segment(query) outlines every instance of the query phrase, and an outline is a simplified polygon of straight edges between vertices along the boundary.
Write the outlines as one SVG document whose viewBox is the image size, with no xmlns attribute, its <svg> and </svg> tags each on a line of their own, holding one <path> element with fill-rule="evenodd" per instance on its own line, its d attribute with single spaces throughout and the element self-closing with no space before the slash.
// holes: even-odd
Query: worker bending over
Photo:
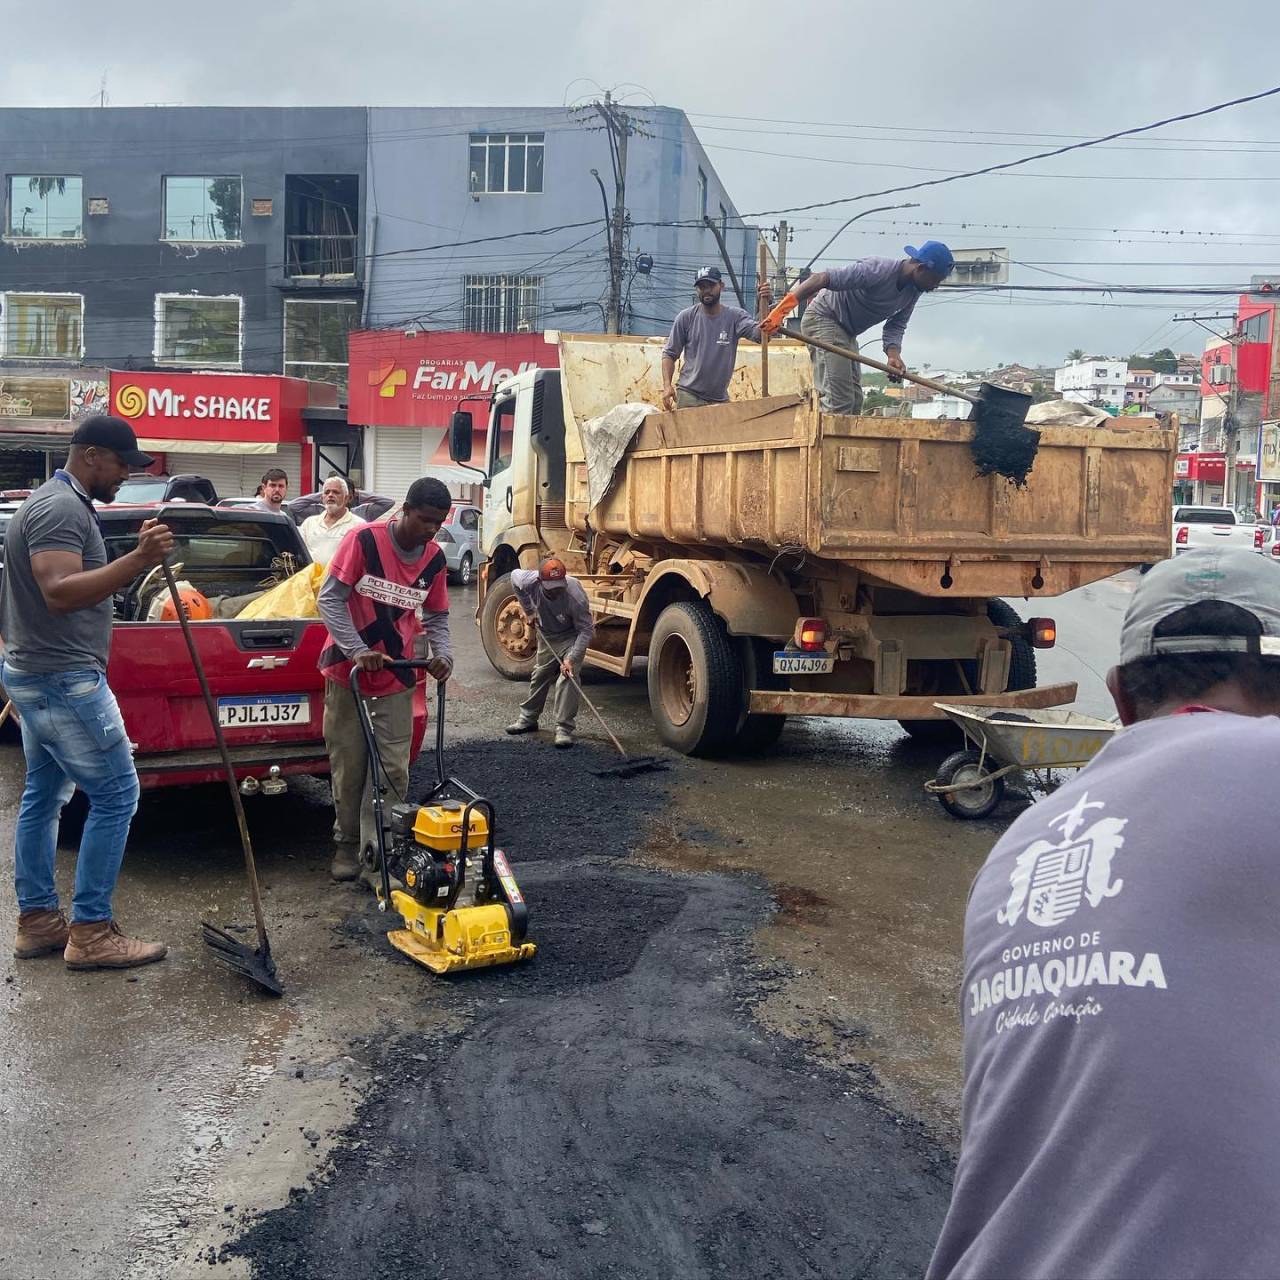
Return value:
<svg viewBox="0 0 1280 1280">
<path fill-rule="evenodd" d="M 899 374 L 907 371 L 900 352 L 905 331 L 920 294 L 934 291 L 954 269 L 954 258 L 946 244 L 928 240 L 918 248 L 906 246 L 906 259 L 867 257 L 846 266 L 813 273 L 794 288 L 770 311 L 759 327 L 768 335 L 779 330 L 787 315 L 806 299 L 814 298 L 802 317 L 801 332 L 807 336 L 857 352 L 857 335 L 883 321 L 882 341 L 887 364 Z M 814 383 L 824 413 L 859 415 L 864 399 L 858 362 L 811 347 Z"/>
<path fill-rule="evenodd" d="M 737 345 L 741 337 L 758 343 L 761 338 L 761 324 L 741 308 L 721 303 L 722 277 L 717 267 L 702 267 L 694 282 L 699 302 L 677 314 L 662 354 L 663 407 L 668 410 L 727 402 L 728 386 L 735 367 Z M 684 359 L 678 389 L 673 383 L 677 359 L 683 354 Z M 767 286 L 762 286 L 761 295 L 767 297 Z"/>
<path fill-rule="evenodd" d="M 343 882 L 361 877 L 370 888 L 377 888 L 379 870 L 373 863 L 379 845 L 374 820 L 368 755 L 351 688 L 351 670 L 358 667 L 383 771 L 392 790 L 402 798 L 407 790 L 413 720 L 414 672 L 384 669 L 385 661 L 415 658 L 417 637 L 424 632 L 431 646 L 430 674 L 438 681 L 447 680 L 452 669 L 445 556 L 433 539 L 452 503 L 447 488 L 438 479 L 420 478 L 411 485 L 399 514 L 388 523 L 378 522 L 351 530 L 335 552 L 318 596 L 318 609 L 330 635 L 319 661 L 325 680 L 324 736 L 330 759 L 335 815 L 332 878 Z"/>
<path fill-rule="evenodd" d="M 511 735 L 535 732 L 552 686 L 556 684 L 553 708 L 555 719 L 555 747 L 564 749 L 574 746 L 573 736 L 580 699 L 577 683 L 594 629 L 586 594 L 578 581 L 569 577 L 563 561 L 551 556 L 536 570 L 514 570 L 510 577 L 519 604 L 537 631 L 538 645 L 528 696 L 520 707 L 520 715 L 505 731 Z"/>
</svg>

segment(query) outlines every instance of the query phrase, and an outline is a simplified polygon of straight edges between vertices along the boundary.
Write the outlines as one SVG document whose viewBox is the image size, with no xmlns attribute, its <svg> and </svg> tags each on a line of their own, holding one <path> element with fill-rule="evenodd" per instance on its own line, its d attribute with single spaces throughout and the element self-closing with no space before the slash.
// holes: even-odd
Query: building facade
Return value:
<svg viewBox="0 0 1280 1280">
<path fill-rule="evenodd" d="M 1125 405 L 1125 392 L 1128 381 L 1128 362 L 1099 357 L 1094 357 L 1069 362 L 1055 371 L 1054 386 L 1061 398 L 1106 409 L 1117 414 Z"/>
<path fill-rule="evenodd" d="M 744 226 L 683 112 L 672 108 L 612 109 L 612 126 L 626 130 L 625 213 L 615 228 L 615 176 L 605 112 L 556 108 L 156 108 L 0 109 L 4 212 L 0 238 L 0 486 L 38 479 L 59 460 L 77 413 L 107 405 L 110 370 L 165 374 L 278 375 L 336 387 L 340 405 L 347 401 L 348 333 L 357 329 L 534 333 L 550 328 L 600 332 L 615 299 L 623 331 L 658 334 L 691 299 L 696 269 L 707 264 L 736 275 L 748 301 L 754 294 L 755 235 Z M 316 461 L 363 477 L 363 423 L 348 423 L 325 392 L 308 416 Z M 265 437 L 238 442 L 277 456 L 296 484 L 307 487 L 305 442 Z M 204 419 L 208 445 L 236 446 L 214 419 Z M 167 464 L 197 470 L 202 450 L 193 447 Z"/>
</svg>

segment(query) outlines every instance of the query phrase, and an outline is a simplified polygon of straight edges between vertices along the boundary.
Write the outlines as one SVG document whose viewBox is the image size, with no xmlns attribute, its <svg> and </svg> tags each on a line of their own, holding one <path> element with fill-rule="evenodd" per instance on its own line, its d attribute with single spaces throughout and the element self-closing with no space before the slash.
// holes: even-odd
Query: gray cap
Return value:
<svg viewBox="0 0 1280 1280">
<path fill-rule="evenodd" d="M 1201 548 L 1158 563 L 1140 580 L 1126 613 L 1120 636 L 1120 663 L 1125 664 L 1156 654 L 1238 652 L 1280 657 L 1280 563 L 1246 549 Z M 1207 601 L 1227 602 L 1252 614 L 1261 626 L 1262 638 L 1230 635 L 1154 637 L 1155 628 L 1171 615 L 1187 607 Z"/>
</svg>

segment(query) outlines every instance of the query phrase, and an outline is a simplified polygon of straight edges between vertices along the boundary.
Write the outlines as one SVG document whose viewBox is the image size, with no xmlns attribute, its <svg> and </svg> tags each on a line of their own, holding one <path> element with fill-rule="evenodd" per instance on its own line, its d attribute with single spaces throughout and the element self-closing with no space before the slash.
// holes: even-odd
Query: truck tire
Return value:
<svg viewBox="0 0 1280 1280">
<path fill-rule="evenodd" d="M 1026 638 L 1016 637 L 1011 641 L 1012 650 L 1006 692 L 1035 688 L 1037 683 L 1036 657 L 1034 649 Z M 900 720 L 899 725 L 913 738 L 923 743 L 949 745 L 962 742 L 963 736 L 958 728 L 948 720 Z M 1002 599 L 988 600 L 987 615 L 994 626 L 1001 628 L 1019 627 L 1024 620 Z M 977 662 L 967 661 L 963 665 L 965 676 L 971 688 L 977 682 Z M 939 692 L 938 699 L 945 701 L 947 692 L 960 693 L 963 687 L 957 679 L 952 689 Z"/>
<path fill-rule="evenodd" d="M 734 751 L 743 754 L 760 754 L 775 744 L 783 731 L 787 719 L 785 715 L 751 714 L 746 710 L 746 699 L 751 689 L 784 690 L 789 686 L 786 678 L 775 674 L 772 669 L 772 644 L 755 637 L 742 637 L 735 642 L 743 675 L 743 706 L 737 731 L 732 744 Z"/>
<path fill-rule="evenodd" d="M 663 743 L 687 755 L 710 755 L 724 750 L 734 738 L 742 713 L 743 683 L 742 667 L 721 621 L 704 601 L 671 603 L 659 616 L 650 640 L 648 660 L 648 692 L 651 712 Z"/>
<path fill-rule="evenodd" d="M 526 620 L 517 600 L 509 572 L 494 582 L 486 595 L 480 618 L 481 641 L 486 655 L 496 671 L 509 680 L 527 680 L 532 673 L 537 647 L 537 631 Z"/>
</svg>

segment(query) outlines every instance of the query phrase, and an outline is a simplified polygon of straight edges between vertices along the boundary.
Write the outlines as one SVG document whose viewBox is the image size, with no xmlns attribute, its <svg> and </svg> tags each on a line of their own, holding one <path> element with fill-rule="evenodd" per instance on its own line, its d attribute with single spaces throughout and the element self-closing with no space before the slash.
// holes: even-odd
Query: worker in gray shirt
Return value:
<svg viewBox="0 0 1280 1280">
<path fill-rule="evenodd" d="M 761 336 L 760 323 L 742 309 L 720 302 L 723 285 L 720 271 L 714 267 L 702 267 L 695 279 L 695 288 L 699 301 L 677 314 L 662 354 L 663 406 L 667 411 L 728 401 L 728 386 L 735 366 L 738 341 L 743 337 L 759 343 Z M 678 388 L 673 383 L 677 361 L 683 354 L 683 363 Z"/>
<path fill-rule="evenodd" d="M 547 699 L 554 683 L 555 747 L 564 749 L 574 746 L 573 736 L 580 699 L 578 680 L 594 628 L 586 593 L 577 581 L 568 576 L 564 562 L 554 556 L 544 560 L 538 570 L 514 570 L 510 578 L 520 606 L 537 629 L 538 645 L 528 698 L 521 704 L 520 715 L 505 731 L 514 735 L 536 731 Z"/>
<path fill-rule="evenodd" d="M 920 295 L 937 289 L 954 268 L 954 258 L 946 244 L 928 240 L 919 247 L 906 246 L 906 259 L 868 257 L 839 268 L 811 273 L 772 309 L 760 326 L 767 335 L 776 332 L 787 315 L 803 301 L 812 298 L 800 325 L 803 334 L 857 352 L 857 337 L 865 330 L 883 322 L 882 341 L 886 363 L 899 374 L 907 371 L 901 355 L 904 333 Z M 824 413 L 859 415 L 863 400 L 859 363 L 816 348 L 810 348 L 815 384 Z"/>
<path fill-rule="evenodd" d="M 14 871 L 19 910 L 15 958 L 30 959 L 60 951 L 69 969 L 128 968 L 162 959 L 167 946 L 125 936 L 114 920 L 112 899 L 140 791 L 124 719 L 106 678 L 113 623 L 113 597 L 137 582 L 170 553 L 175 543 L 169 528 L 153 519 L 142 521 L 137 543 L 109 560 L 93 502 L 111 502 L 132 468 L 151 464 L 127 422 L 107 415 L 93 415 L 75 427 L 66 464 L 24 502 L 8 525 L 0 600 L 0 627 L 5 647 L 0 679 L 20 719 L 27 775 L 15 829 Z M 90 806 L 79 842 L 70 925 L 60 907 L 54 872 L 60 812 L 78 787 Z"/>
<path fill-rule="evenodd" d="M 927 1280 L 1025 1277 L 1040 1280 L 1177 1280 L 1214 1277 L 1259 1280 L 1280 1275 L 1280 1105 L 1280 1002 L 1275 997 L 1280 955 L 1280 858 L 1276 857 L 1274 774 L 1280 746 L 1280 581 L 1276 567 L 1247 550 L 1204 548 L 1158 564 L 1136 585 L 1121 629 L 1120 663 L 1106 678 L 1123 727 L 1084 770 L 1019 816 L 990 854 L 971 887 L 965 918 L 963 987 L 964 1077 L 961 1149 L 949 1208 Z"/>
</svg>

